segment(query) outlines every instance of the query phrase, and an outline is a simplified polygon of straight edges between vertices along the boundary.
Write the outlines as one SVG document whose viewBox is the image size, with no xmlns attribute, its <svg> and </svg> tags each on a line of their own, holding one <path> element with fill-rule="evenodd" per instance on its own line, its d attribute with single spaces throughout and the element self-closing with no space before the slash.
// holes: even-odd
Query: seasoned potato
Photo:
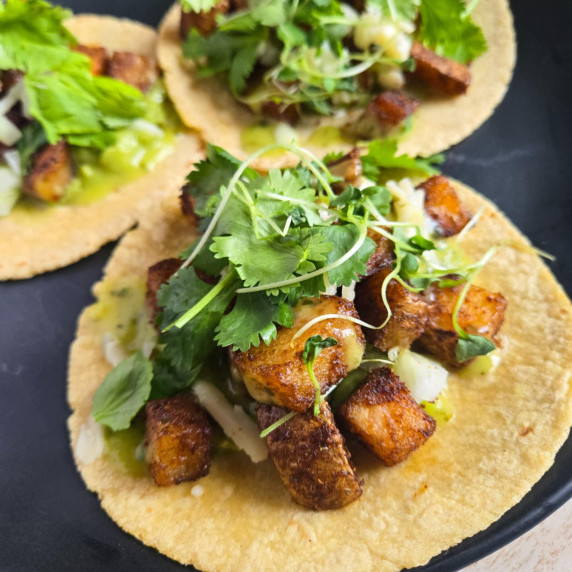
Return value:
<svg viewBox="0 0 572 572">
<path fill-rule="evenodd" d="M 37 198 L 48 201 L 55 202 L 62 198 L 66 189 L 73 177 L 73 168 L 71 154 L 67 144 L 62 140 L 53 145 L 47 145 L 34 155 L 29 173 L 24 179 L 22 188 L 23 192 Z"/>
<path fill-rule="evenodd" d="M 157 485 L 166 486 L 200 478 L 208 474 L 210 466 L 211 428 L 206 412 L 188 394 L 180 394 L 172 397 L 150 401 L 146 405 L 146 423 L 145 438 L 146 456 L 150 471 Z"/>
<path fill-rule="evenodd" d="M 327 164 L 331 173 L 336 176 L 341 177 L 344 179 L 342 183 L 336 183 L 334 187 L 336 192 L 342 192 L 346 187 L 348 183 L 355 185 L 363 172 L 363 168 L 360 155 L 360 150 L 356 147 L 338 159 Z"/>
<path fill-rule="evenodd" d="M 459 336 L 453 326 L 452 317 L 455 305 L 461 293 L 463 286 L 459 285 L 449 288 L 440 288 L 436 286 L 432 286 L 426 291 L 426 295 L 430 301 L 428 319 L 424 332 L 418 342 L 428 351 L 447 364 L 452 367 L 458 367 L 467 363 L 460 364 L 456 359 L 455 350 Z M 485 337 L 493 341 L 502 324 L 507 303 L 506 299 L 499 293 L 492 293 L 482 288 L 475 286 L 471 286 L 460 310 L 458 320 L 460 327 L 468 333 Z"/>
<path fill-rule="evenodd" d="M 212 9 L 206 12 L 184 12 L 181 8 L 181 17 L 179 30 L 182 40 L 186 39 L 188 34 L 191 29 L 195 29 L 203 36 L 208 36 L 213 32 L 217 25 L 216 20 L 217 16 L 228 12 L 231 6 L 230 0 L 219 0 Z"/>
<path fill-rule="evenodd" d="M 315 388 L 309 376 L 302 357 L 306 341 L 309 337 L 319 334 L 324 338 L 331 337 L 338 341 L 338 345 L 324 349 L 317 357 L 314 363 L 314 372 L 322 392 L 335 385 L 361 362 L 365 346 L 365 341 L 360 326 L 344 319 L 328 319 L 317 323 L 301 336 L 292 341 L 295 333 L 310 320 L 321 315 L 332 314 L 357 318 L 357 313 L 352 302 L 346 299 L 334 296 L 322 296 L 318 299 L 304 299 L 296 306 L 293 328 L 279 328 L 276 339 L 267 346 L 263 343 L 244 352 L 230 350 L 231 369 L 236 378 L 243 380 L 251 396 L 259 402 L 277 405 L 296 411 L 306 411 L 315 401 Z"/>
<path fill-rule="evenodd" d="M 161 286 L 169 281 L 171 277 L 181 267 L 183 260 L 175 258 L 167 258 L 153 265 L 148 268 L 146 294 L 146 302 L 153 322 L 156 316 L 159 311 L 159 307 L 157 301 L 157 294 Z"/>
<path fill-rule="evenodd" d="M 413 398 L 404 383 L 388 368 L 380 368 L 370 372 L 364 382 L 338 410 L 338 415 L 351 432 L 357 436 L 370 450 L 388 466 L 394 465 L 406 459 L 412 452 L 425 443 L 435 431 L 436 423 Z"/>
<path fill-rule="evenodd" d="M 333 416 L 328 404 L 324 401 L 321 405 L 319 416 L 313 416 L 313 409 L 295 416 L 270 433 L 266 438 L 269 453 L 284 484 L 296 502 L 314 510 L 324 510 L 340 508 L 359 498 L 362 491 L 362 480 L 357 476 L 342 436 L 335 424 Z M 286 415 L 289 411 L 275 406 L 260 404 L 257 409 L 258 423 L 261 430 L 265 429 Z"/>
<path fill-rule="evenodd" d="M 387 288 L 387 301 L 392 311 L 392 315 L 385 327 L 377 330 L 364 329 L 367 338 L 374 346 L 384 351 L 397 346 L 404 348 L 408 348 L 414 340 L 420 336 L 427 320 L 427 303 L 422 296 L 408 290 L 395 280 L 391 279 Z M 387 317 L 387 311 L 383 303 L 381 292 L 383 282 L 393 268 L 389 263 L 376 273 L 368 277 L 356 285 L 356 293 L 355 304 L 361 319 L 375 326 L 381 325 Z"/>
<path fill-rule="evenodd" d="M 360 118 L 346 128 L 351 134 L 358 137 L 370 139 L 382 136 L 387 135 L 398 126 L 418 108 L 420 102 L 400 91 L 385 91 L 373 99 Z"/>
<path fill-rule="evenodd" d="M 412 75 L 435 90 L 446 95 L 460 95 L 466 92 L 471 82 L 471 74 L 469 68 L 462 64 L 438 55 L 418 42 L 414 42 L 412 47 L 410 56 L 415 60 L 416 67 Z"/>
<path fill-rule="evenodd" d="M 381 267 L 388 265 L 395 257 L 394 250 L 394 245 L 393 241 L 378 233 L 368 228 L 368 235 L 376 244 L 375 250 L 367 262 L 367 277 L 379 271 Z"/>
<path fill-rule="evenodd" d="M 300 115 L 296 105 L 283 105 L 273 101 L 263 102 L 261 109 L 261 113 L 266 116 L 276 121 L 287 123 L 294 125 L 299 121 Z"/>
<path fill-rule="evenodd" d="M 105 48 L 100 46 L 89 46 L 80 44 L 72 48 L 72 49 L 89 57 L 91 66 L 91 73 L 96 76 L 104 75 L 107 61 L 107 52 Z"/>
<path fill-rule="evenodd" d="M 437 222 L 440 234 L 443 236 L 448 237 L 459 233 L 471 219 L 471 213 L 464 208 L 457 194 L 447 178 L 439 174 L 428 179 L 417 187 L 425 191 L 424 208 L 428 215 Z"/>
<path fill-rule="evenodd" d="M 157 66 L 154 60 L 142 55 L 123 51 L 113 52 L 112 56 L 108 61 L 106 73 L 111 77 L 133 86 L 143 92 L 146 92 L 156 80 L 158 76 Z"/>
</svg>

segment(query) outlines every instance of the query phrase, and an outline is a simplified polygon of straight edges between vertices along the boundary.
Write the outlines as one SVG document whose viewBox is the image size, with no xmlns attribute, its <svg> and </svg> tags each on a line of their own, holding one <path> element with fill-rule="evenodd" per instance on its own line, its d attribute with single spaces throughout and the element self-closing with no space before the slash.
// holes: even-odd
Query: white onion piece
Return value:
<svg viewBox="0 0 572 572">
<path fill-rule="evenodd" d="M 394 371 L 407 386 L 416 402 L 429 401 L 434 401 L 446 386 L 449 374 L 447 370 L 433 360 L 406 349 L 400 351 L 393 367 Z"/>
<path fill-rule="evenodd" d="M 210 383 L 199 380 L 193 384 L 193 390 L 201 406 L 205 408 L 221 427 L 226 435 L 256 463 L 266 460 L 268 453 L 265 443 L 259 436 L 259 431 L 257 425 L 248 416 L 241 407 L 232 405 L 225 397 L 223 393 Z"/>
<path fill-rule="evenodd" d="M 355 289 L 356 283 L 357 282 L 353 281 L 350 286 L 342 286 L 342 297 L 347 299 L 350 301 L 354 301 L 355 297 Z"/>
<path fill-rule="evenodd" d="M 289 124 L 281 122 L 277 124 L 274 130 L 274 134 L 276 141 L 278 144 L 287 146 L 293 143 L 297 143 L 298 139 L 298 134 Z"/>
<path fill-rule="evenodd" d="M 90 464 L 100 457 L 103 453 L 105 444 L 103 430 L 102 426 L 96 422 L 94 418 L 90 415 L 87 421 L 80 428 L 78 440 L 76 446 L 76 456 L 81 463 Z"/>
<path fill-rule="evenodd" d="M 114 367 L 128 357 L 118 340 L 110 333 L 105 333 L 102 337 L 102 342 L 105 358 L 110 365 Z"/>
<path fill-rule="evenodd" d="M 8 146 L 12 146 L 21 138 L 22 132 L 8 119 L 0 114 L 0 142 Z"/>
<path fill-rule="evenodd" d="M 0 169 L 0 216 L 5 216 L 9 214 L 20 195 L 20 189 L 21 181 L 20 177 L 13 172 L 9 167 L 1 166 Z"/>
<path fill-rule="evenodd" d="M 4 115 L 11 110 L 14 105 L 21 99 L 23 91 L 23 87 L 22 82 L 18 82 L 11 87 L 4 97 L 0 99 L 0 115 Z"/>
<path fill-rule="evenodd" d="M 162 129 L 156 125 L 146 120 L 142 119 L 137 119 L 130 124 L 136 130 L 153 136 L 162 137 L 164 133 Z"/>
<path fill-rule="evenodd" d="M 21 168 L 20 153 L 16 150 L 12 150 L 4 152 L 3 157 L 6 162 L 7 166 L 19 177 L 22 175 Z"/>
</svg>

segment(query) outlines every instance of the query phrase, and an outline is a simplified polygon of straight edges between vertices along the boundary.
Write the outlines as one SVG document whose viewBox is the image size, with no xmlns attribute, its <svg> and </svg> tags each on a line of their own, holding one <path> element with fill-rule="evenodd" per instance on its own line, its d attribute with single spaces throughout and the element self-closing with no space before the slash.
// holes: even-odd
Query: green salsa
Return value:
<svg viewBox="0 0 572 572">
<path fill-rule="evenodd" d="M 104 433 L 105 439 L 105 444 L 104 457 L 111 461 L 122 470 L 131 476 L 136 477 L 144 477 L 148 474 L 148 470 L 144 455 L 143 443 L 144 439 L 144 426 L 142 422 L 134 421 L 128 429 L 114 432 L 106 428 Z"/>
</svg>

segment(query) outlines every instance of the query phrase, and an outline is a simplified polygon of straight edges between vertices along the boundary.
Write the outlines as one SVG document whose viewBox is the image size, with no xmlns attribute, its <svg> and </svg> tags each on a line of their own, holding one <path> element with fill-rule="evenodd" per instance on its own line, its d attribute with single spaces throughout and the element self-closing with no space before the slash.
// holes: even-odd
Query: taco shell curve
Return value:
<svg viewBox="0 0 572 572">
<path fill-rule="evenodd" d="M 173 151 L 151 171 L 139 178 L 120 187 L 98 201 L 85 205 L 61 205 L 35 211 L 23 211 L 0 218 L 0 280 L 23 279 L 68 265 L 98 250 L 104 243 L 117 239 L 139 219 L 141 200 L 149 196 L 160 196 L 167 193 L 177 193 L 185 176 L 202 151 L 198 137 L 189 133 L 181 133 L 177 137 Z M 157 36 L 152 28 L 133 21 L 104 16 L 86 14 L 72 18 L 66 24 L 79 41 L 86 44 L 102 45 L 111 51 L 128 50 L 151 57 L 155 56 Z"/>
<path fill-rule="evenodd" d="M 402 464 L 388 469 L 359 447 L 352 447 L 353 460 L 365 481 L 362 499 L 338 511 L 314 512 L 293 503 L 269 460 L 255 465 L 241 452 L 215 458 L 209 475 L 198 482 L 163 488 L 157 487 L 149 476 L 132 477 L 106 456 L 84 465 L 75 454 L 79 430 L 89 417 L 93 395 L 110 368 L 102 351 L 101 333 L 89 307 L 82 313 L 70 355 L 68 398 L 73 413 L 69 419 L 71 443 L 78 468 L 89 489 L 98 495 L 105 511 L 124 530 L 173 559 L 201 570 L 243 571 L 264 569 L 270 571 L 327 570 L 397 570 L 426 563 L 431 557 L 488 527 L 526 494 L 552 464 L 556 453 L 568 435 L 572 417 L 572 304 L 545 265 L 534 254 L 503 247 L 480 273 L 476 283 L 494 291 L 501 291 L 509 302 L 501 337 L 500 364 L 491 373 L 473 378 L 450 377 L 448 392 L 455 414 L 449 422 L 439 426 L 434 436 Z M 96 298 L 107 282 L 131 276 L 144 280 L 147 266 L 180 251 L 194 236 L 193 228 L 184 220 L 173 197 L 168 197 L 123 238 L 107 265 L 103 281 L 94 286 Z M 465 253 L 476 260 L 494 243 L 504 239 L 528 242 L 492 203 L 461 184 L 456 185 L 466 205 L 474 212 L 484 204 L 486 208 L 477 225 L 462 239 Z M 200 497 L 190 493 L 196 483 L 204 490 Z"/>
<path fill-rule="evenodd" d="M 414 156 L 428 156 L 443 151 L 467 137 L 489 118 L 506 93 L 511 79 L 516 59 L 516 42 L 512 15 L 507 0 L 481 0 L 471 14 L 474 21 L 482 27 L 488 44 L 488 50 L 471 64 L 472 82 L 467 94 L 452 98 L 432 98 L 423 100 L 414 115 L 411 130 L 400 140 L 399 151 Z M 180 5 L 175 4 L 166 14 L 160 26 L 157 54 L 159 63 L 164 73 L 166 87 L 179 115 L 187 126 L 197 130 L 205 140 L 220 146 L 244 160 L 250 153 L 244 149 L 241 140 L 241 133 L 255 122 L 255 118 L 248 108 L 238 103 L 218 81 L 213 79 L 196 80 L 194 63 L 183 60 L 179 32 Z M 291 154 L 275 157 L 262 156 L 253 164 L 257 169 L 266 170 L 272 167 L 286 167 L 298 162 Z M 335 141 L 330 147 L 299 141 L 320 157 L 329 151 L 349 150 L 352 145 Z"/>
</svg>

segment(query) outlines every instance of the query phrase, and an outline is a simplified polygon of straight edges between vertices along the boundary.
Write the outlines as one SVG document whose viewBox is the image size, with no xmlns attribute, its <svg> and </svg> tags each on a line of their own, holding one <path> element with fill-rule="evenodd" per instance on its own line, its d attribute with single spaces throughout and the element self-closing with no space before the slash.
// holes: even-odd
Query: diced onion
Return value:
<svg viewBox="0 0 572 572">
<path fill-rule="evenodd" d="M 76 446 L 76 455 L 79 461 L 85 464 L 90 464 L 100 457 L 103 453 L 105 444 L 103 430 L 102 426 L 96 422 L 94 418 L 90 415 L 87 421 L 80 428 L 78 440 Z"/>
<path fill-rule="evenodd" d="M 3 157 L 6 162 L 7 166 L 19 177 L 21 176 L 21 166 L 20 155 L 17 150 L 12 150 L 4 152 Z"/>
<path fill-rule="evenodd" d="M 352 302 L 355 298 L 355 289 L 356 283 L 354 280 L 350 286 L 342 286 L 342 297 L 347 299 Z"/>
<path fill-rule="evenodd" d="M 161 137 L 165 134 L 162 129 L 156 125 L 146 120 L 142 119 L 137 119 L 131 124 L 135 130 L 154 136 Z"/>
<path fill-rule="evenodd" d="M 447 385 L 448 375 L 448 371 L 439 364 L 433 360 L 409 350 L 401 350 L 398 355 L 394 365 L 394 371 L 399 377 L 408 387 L 413 397 L 417 402 L 428 401 L 434 401 Z"/>
<path fill-rule="evenodd" d="M 256 463 L 266 460 L 268 452 L 265 443 L 259 436 L 258 428 L 241 407 L 232 405 L 225 397 L 222 392 L 213 385 L 207 382 L 199 380 L 193 384 L 193 390 L 201 406 L 205 408 L 221 427 L 226 435 Z"/>
<path fill-rule="evenodd" d="M 298 134 L 289 124 L 281 122 L 277 124 L 274 130 L 274 135 L 277 143 L 281 145 L 289 145 L 298 141 Z"/>
<path fill-rule="evenodd" d="M 7 146 L 12 146 L 21 138 L 22 132 L 8 119 L 4 116 L 0 115 L 0 142 Z"/>
<path fill-rule="evenodd" d="M 113 335 L 109 333 L 105 333 L 102 338 L 102 344 L 104 352 L 105 357 L 109 364 L 114 367 L 128 357 L 126 353 L 117 339 Z"/>
<path fill-rule="evenodd" d="M 20 195 L 20 189 L 21 181 L 19 176 L 15 174 L 11 168 L 4 166 L 0 167 L 0 216 L 5 216 L 9 214 Z"/>
<path fill-rule="evenodd" d="M 22 82 L 18 82 L 10 88 L 4 97 L 0 99 L 0 115 L 4 115 L 13 108 L 15 104 L 20 100 L 22 96 L 23 90 Z"/>
</svg>

